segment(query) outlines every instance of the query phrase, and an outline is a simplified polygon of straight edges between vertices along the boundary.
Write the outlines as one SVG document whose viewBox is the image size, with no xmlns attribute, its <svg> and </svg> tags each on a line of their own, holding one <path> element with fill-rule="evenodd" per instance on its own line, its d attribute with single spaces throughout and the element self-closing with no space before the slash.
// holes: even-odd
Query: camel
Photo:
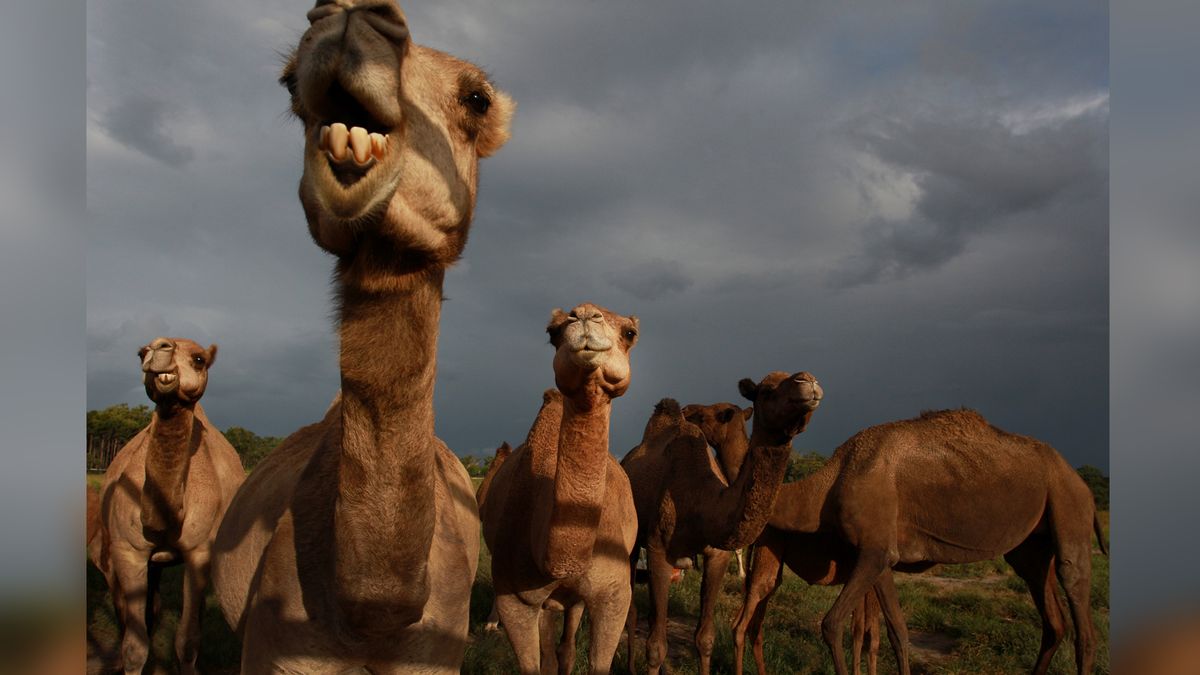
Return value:
<svg viewBox="0 0 1200 675">
<path fill-rule="evenodd" d="M 275 672 L 333 673 L 361 667 L 376 672 L 458 672 L 466 645 L 470 591 L 477 564 L 480 526 L 470 478 L 459 460 L 434 433 L 433 389 L 444 274 L 464 249 L 476 198 L 479 159 L 490 155 L 507 141 L 514 105 L 476 66 L 411 41 L 404 11 L 390 0 L 320 0 L 307 16 L 310 24 L 279 77 L 291 96 L 291 111 L 304 124 L 304 168 L 298 193 L 314 243 L 334 256 L 341 392 L 321 421 L 296 431 L 259 464 L 235 498 L 218 534 L 214 583 L 222 611 L 243 642 L 242 671 L 248 674 Z"/>
<path fill-rule="evenodd" d="M 493 459 L 476 493 L 476 502 L 481 504 L 495 474 L 502 464 L 512 454 L 512 446 L 506 440 L 496 449 Z M 499 613 L 493 597 L 492 607 L 482 629 L 487 632 L 494 632 L 499 630 L 500 624 Z"/>
<path fill-rule="evenodd" d="M 650 626 L 646 650 L 648 670 L 653 675 L 661 672 L 666 656 L 667 594 L 672 568 L 690 568 L 693 555 L 708 553 L 702 588 L 702 612 L 695 636 L 701 673 L 708 675 L 715 632 L 710 617 L 729 558 L 715 551 L 731 551 L 753 543 L 765 526 L 786 470 L 792 438 L 806 428 L 823 396 L 823 390 L 811 373 L 772 372 L 757 384 L 747 378 L 738 383 L 741 394 L 754 403 L 752 433 L 744 460 L 735 470 L 733 460 L 724 470 L 711 458 L 703 431 L 684 417 L 683 411 L 673 399 L 662 399 L 648 421 L 641 444 L 629 452 L 621 462 L 630 478 L 638 516 L 638 545 L 646 549 L 650 583 Z M 637 618 L 636 607 L 631 604 L 627 622 L 629 672 L 635 671 L 633 641 Z M 723 472 L 737 476 L 726 481 Z M 732 460 L 737 451 L 724 453 Z"/>
<path fill-rule="evenodd" d="M 107 579 L 121 635 L 121 658 L 125 673 L 140 673 L 146 664 L 160 568 L 177 564 L 184 565 L 183 606 L 174 641 L 180 673 L 194 673 L 199 649 L 205 589 L 208 583 L 213 540 L 222 516 L 246 474 L 235 450 L 210 421 L 199 404 L 208 383 L 208 372 L 216 359 L 217 345 L 204 348 L 189 339 L 158 337 L 138 350 L 146 393 L 155 405 L 150 424 L 119 450 L 104 475 L 97 510 L 89 514 L 88 556 Z"/>
<path fill-rule="evenodd" d="M 780 531 L 768 525 L 753 546 L 750 571 L 744 587 L 743 603 L 733 623 L 735 651 L 734 664 L 736 675 L 742 675 L 745 643 L 749 632 L 758 675 L 767 675 L 763 647 L 763 625 L 768 601 L 782 581 L 784 564 L 809 585 L 843 585 L 853 561 L 853 550 L 847 544 L 826 533 L 794 533 Z M 852 612 L 852 673 L 860 674 L 862 648 L 865 641 L 867 648 L 867 671 L 869 675 L 876 675 L 878 661 L 880 604 L 876 591 L 864 593 L 861 604 Z M 783 484 L 776 506 L 787 499 L 792 487 L 799 486 L 800 482 Z M 903 637 L 892 637 L 892 643 L 898 659 L 902 656 L 897 646 L 907 639 L 906 632 Z M 890 569 L 883 574 L 890 578 Z"/>
<path fill-rule="evenodd" d="M 575 636 L 585 607 L 590 617 L 591 637 L 589 655 L 591 674 L 609 674 L 631 597 L 629 558 L 637 534 L 636 515 L 629 480 L 609 451 L 609 430 L 612 401 L 626 392 L 631 379 L 629 352 L 638 338 L 638 322 L 591 304 L 582 304 L 568 313 L 555 309 L 547 329 L 555 353 L 553 364 L 557 389 L 546 390 L 540 410 L 525 442 L 496 470 L 488 485 L 480 487 L 480 508 L 484 538 L 492 554 L 492 578 L 496 596 L 495 604 L 523 675 L 554 672 L 569 675 L 575 662 Z M 567 612 L 557 654 L 552 637 L 555 610 Z"/>
<path fill-rule="evenodd" d="M 1095 640 L 1090 608 L 1092 533 L 1105 551 L 1091 490 L 1055 449 L 1038 440 L 999 430 L 972 409 L 923 412 L 916 418 L 883 424 L 860 431 L 837 448 L 829 462 L 813 475 L 782 491 L 769 520 L 769 527 L 785 533 L 826 534 L 848 545 L 845 586 L 822 621 L 822 636 L 832 653 L 837 675 L 847 675 L 841 639 L 845 620 L 872 587 L 878 596 L 902 673 L 908 674 L 907 632 L 890 571 L 919 572 L 939 563 L 963 563 L 987 560 L 1003 555 L 1029 587 L 1043 624 L 1041 648 L 1033 673 L 1045 673 L 1066 630 L 1054 579 L 1063 584 L 1075 627 L 1075 663 L 1079 675 L 1093 672 Z"/>
</svg>

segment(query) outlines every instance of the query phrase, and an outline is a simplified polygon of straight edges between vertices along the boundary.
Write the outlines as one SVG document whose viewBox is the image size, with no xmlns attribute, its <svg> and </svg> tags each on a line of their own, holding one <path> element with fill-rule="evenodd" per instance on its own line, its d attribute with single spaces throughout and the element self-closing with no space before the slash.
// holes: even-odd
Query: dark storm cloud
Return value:
<svg viewBox="0 0 1200 675">
<path fill-rule="evenodd" d="M 148 96 L 134 95 L 123 100 L 103 114 L 103 125 L 114 138 L 170 166 L 180 166 L 193 159 L 194 153 L 192 149 L 178 143 L 172 138 L 169 106 L 163 101 Z"/>
<path fill-rule="evenodd" d="M 1010 225 L 1011 216 L 1047 209 L 1048 204 L 1068 193 L 1081 190 L 1095 199 L 1104 199 L 1107 189 L 1107 103 L 1101 109 L 1023 132 L 1006 125 L 991 115 L 975 120 L 945 122 L 937 119 L 887 120 L 852 132 L 866 150 L 884 163 L 911 175 L 919 193 L 909 219 L 877 220 L 864 228 L 862 251 L 851 256 L 829 279 L 835 288 L 904 278 L 913 273 L 939 267 L 964 250 L 972 236 Z M 1048 226 L 1072 226 L 1043 222 Z"/>
<path fill-rule="evenodd" d="M 618 456 L 636 444 L 653 404 L 664 395 L 699 402 L 738 400 L 736 382 L 775 370 L 812 370 L 827 384 L 829 403 L 797 446 L 828 451 L 859 428 L 934 407 L 974 405 L 1003 427 L 1045 437 L 1075 463 L 1105 464 L 1106 330 L 1106 106 L 1078 110 L 1077 101 L 1107 100 L 1106 12 L 1090 3 L 1044 7 L 1006 3 L 949 10 L 941 3 L 818 8 L 794 3 L 493 3 L 462 1 L 405 5 L 414 39 L 480 63 L 519 103 L 510 144 L 482 163 L 477 215 L 463 260 L 447 274 L 435 398 L 438 433 L 459 453 L 491 452 L 501 441 L 523 439 L 544 388 L 554 386 L 544 328 L 550 309 L 591 301 L 642 319 L 631 389 L 614 407 L 612 449 Z M 286 94 L 275 82 L 279 59 L 304 29 L 306 6 L 286 2 L 142 3 L 89 5 L 89 407 L 143 401 L 128 355 L 153 335 L 138 317 L 159 316 L 171 332 L 222 345 L 206 405 L 215 423 L 281 435 L 319 417 L 338 386 L 328 280 L 332 262 L 311 243 L 295 196 L 300 167 L 300 127 L 285 116 Z M 194 152 L 191 160 L 171 170 L 128 149 L 105 115 L 141 92 L 165 103 L 171 141 Z M 831 288 L 830 279 L 873 280 Z"/>
</svg>

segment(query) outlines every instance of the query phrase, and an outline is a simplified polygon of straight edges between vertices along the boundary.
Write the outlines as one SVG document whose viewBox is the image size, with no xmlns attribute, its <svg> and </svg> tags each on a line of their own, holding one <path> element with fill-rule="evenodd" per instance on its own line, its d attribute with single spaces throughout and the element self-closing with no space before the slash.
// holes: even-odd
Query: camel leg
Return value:
<svg viewBox="0 0 1200 675">
<path fill-rule="evenodd" d="M 746 573 L 743 550 L 739 549 L 733 553 L 736 559 L 739 579 L 746 579 Z"/>
<path fill-rule="evenodd" d="M 540 670 L 541 675 L 555 675 L 559 670 L 554 642 L 555 617 L 556 612 L 544 608 L 539 612 L 538 628 L 539 636 Z"/>
<path fill-rule="evenodd" d="M 494 601 L 493 600 L 493 605 L 484 625 L 483 630 L 487 632 L 493 632 L 499 630 L 499 614 Z"/>
<path fill-rule="evenodd" d="M 148 596 L 150 592 L 149 583 L 149 561 L 135 551 L 113 552 L 111 561 L 118 588 L 122 598 L 119 604 L 122 614 L 121 622 L 124 628 L 121 641 L 121 655 L 124 671 L 128 675 L 138 674 L 142 672 L 149 655 Z"/>
<path fill-rule="evenodd" d="M 842 639 L 846 620 L 854 609 L 860 605 L 862 596 L 874 586 L 888 566 L 886 552 L 881 549 L 860 550 L 858 559 L 845 586 L 822 621 L 822 636 L 831 653 L 837 675 L 849 675 L 845 657 Z M 889 632 L 892 627 L 889 621 Z"/>
<path fill-rule="evenodd" d="M 877 593 L 870 593 L 865 596 L 864 613 L 864 620 L 865 630 L 868 637 L 868 675 L 876 675 L 880 640 L 879 624 L 881 609 Z"/>
<path fill-rule="evenodd" d="M 851 659 L 851 670 L 856 675 L 861 674 L 861 654 L 865 633 L 865 613 L 864 611 L 867 599 L 873 594 L 869 592 L 863 596 L 862 604 L 851 613 L 852 636 Z"/>
<path fill-rule="evenodd" d="M 621 583 L 613 588 L 611 592 L 593 598 L 589 606 L 590 626 L 590 636 L 589 661 L 592 675 L 606 675 L 610 673 L 622 630 L 622 616 L 629 616 L 626 607 L 632 604 L 632 588 Z"/>
<path fill-rule="evenodd" d="M 557 650 L 556 657 L 558 664 L 558 675 L 571 675 L 576 659 L 576 638 L 585 607 L 584 602 L 579 602 L 566 609 L 562 635 Z"/>
<path fill-rule="evenodd" d="M 1095 656 L 1095 637 L 1090 608 L 1091 582 L 1091 535 L 1090 526 L 1086 536 L 1066 544 L 1060 540 L 1057 553 L 1056 568 L 1058 578 L 1065 590 L 1075 629 L 1075 658 L 1078 675 L 1090 675 L 1093 669 Z"/>
<path fill-rule="evenodd" d="M 663 670 L 670 670 L 665 664 L 667 651 L 668 593 L 673 566 L 667 561 L 664 548 L 651 544 L 647 549 L 647 559 L 649 575 L 650 597 L 650 611 L 646 653 L 648 675 L 657 675 Z"/>
<path fill-rule="evenodd" d="M 521 675 L 538 675 L 541 661 L 540 642 L 540 608 L 527 606 L 514 595 L 506 594 L 497 594 L 495 602 L 502 622 L 517 659 Z"/>
<path fill-rule="evenodd" d="M 1042 637 L 1038 659 L 1032 672 L 1036 675 L 1044 675 L 1048 670 L 1054 655 L 1066 633 L 1065 619 L 1062 615 L 1056 588 L 1057 582 L 1054 572 L 1053 554 L 1047 541 L 1030 539 L 1004 556 L 1016 573 L 1026 582 L 1042 621 Z"/>
<path fill-rule="evenodd" d="M 745 643 L 747 631 L 751 637 L 757 670 L 760 675 L 766 674 L 763 656 L 762 626 L 768 602 L 781 581 L 783 568 L 778 549 L 764 539 L 753 550 L 748 578 L 745 585 L 743 605 L 735 621 L 734 632 L 735 653 L 734 666 L 736 675 L 742 675 Z"/>
<path fill-rule="evenodd" d="M 704 557 L 704 563 L 701 590 L 701 600 L 700 613 L 694 638 L 699 658 L 699 675 L 710 675 L 711 657 L 715 640 L 715 631 L 713 617 L 716 601 L 721 591 L 723 578 L 728 568 L 732 552 L 709 548 Z"/>
<path fill-rule="evenodd" d="M 636 576 L 637 564 L 639 557 L 640 547 L 635 545 L 630 555 L 629 572 L 630 601 L 628 607 L 625 628 L 627 639 L 627 671 L 632 675 L 637 672 L 636 668 L 635 647 L 635 636 L 638 616 L 636 604 L 631 597 L 636 583 Z"/>
<path fill-rule="evenodd" d="M 883 612 L 889 637 L 901 675 L 910 675 L 908 634 L 906 620 L 899 602 L 898 592 L 895 586 L 892 569 L 886 569 L 877 579 L 873 592 L 865 594 L 863 607 L 864 623 L 869 626 L 873 625 L 874 635 L 872 642 L 873 646 L 870 658 L 871 663 L 870 668 L 873 674 L 876 660 L 879 641 L 878 630 L 878 621 L 880 610 Z"/>
<path fill-rule="evenodd" d="M 181 675 L 192 675 L 195 671 L 201 636 L 201 622 L 205 604 L 204 591 L 208 582 L 210 561 L 208 550 L 194 552 L 185 558 L 185 566 L 183 578 L 183 601 L 181 615 L 175 638 L 175 648 Z"/>
</svg>

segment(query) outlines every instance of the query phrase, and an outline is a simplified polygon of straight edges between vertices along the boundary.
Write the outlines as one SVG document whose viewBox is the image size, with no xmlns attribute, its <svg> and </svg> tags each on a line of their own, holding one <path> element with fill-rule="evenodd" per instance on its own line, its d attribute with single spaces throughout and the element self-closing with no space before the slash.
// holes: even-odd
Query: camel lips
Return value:
<svg viewBox="0 0 1200 675">
<path fill-rule="evenodd" d="M 340 162 L 352 157 L 357 165 L 366 165 L 373 159 L 382 160 L 386 154 L 388 145 L 387 138 L 384 134 L 368 132 L 365 128 L 357 126 L 349 127 L 342 123 L 322 126 L 319 133 L 318 148 L 325 151 L 332 160 Z"/>
</svg>

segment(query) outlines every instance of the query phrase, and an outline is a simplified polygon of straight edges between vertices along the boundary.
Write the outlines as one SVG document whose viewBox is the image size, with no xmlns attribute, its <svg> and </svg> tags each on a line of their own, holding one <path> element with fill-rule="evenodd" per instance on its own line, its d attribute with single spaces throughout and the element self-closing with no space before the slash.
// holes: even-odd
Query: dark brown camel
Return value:
<svg viewBox="0 0 1200 675">
<path fill-rule="evenodd" d="M 1044 674 L 1066 630 L 1057 597 L 1056 579 L 1063 584 L 1075 627 L 1075 661 L 1079 675 L 1091 674 L 1095 655 L 1095 639 L 1090 609 L 1092 533 L 1100 534 L 1093 498 L 1086 484 L 1054 449 L 1038 440 L 1001 431 L 971 409 L 926 412 L 917 418 L 883 424 L 860 431 L 840 446 L 826 465 L 779 499 L 770 518 L 770 527 L 786 532 L 825 533 L 845 541 L 854 552 L 844 588 L 822 621 L 822 635 L 831 651 L 838 675 L 847 674 L 841 640 L 845 620 L 872 587 L 877 591 L 889 628 L 901 633 L 901 672 L 908 673 L 904 620 L 888 570 L 921 571 L 939 563 L 968 563 L 1003 555 L 1028 585 L 1043 622 L 1042 643 L 1033 673 Z"/>
<path fill-rule="evenodd" d="M 729 551 L 744 547 L 757 538 L 771 512 L 791 451 L 791 439 L 805 429 L 822 398 L 823 391 L 812 374 L 773 372 L 757 384 L 747 378 L 738 383 L 742 395 L 755 403 L 750 449 L 735 478 L 727 483 L 714 463 L 702 430 L 685 419 L 678 403 L 671 399 L 661 400 L 648 422 L 641 444 L 628 453 L 621 463 L 630 477 L 638 516 L 638 544 L 646 548 L 650 581 L 651 615 L 646 651 L 649 673 L 657 675 L 666 659 L 667 592 L 674 567 L 690 567 L 692 557 L 709 549 Z M 696 641 L 702 674 L 708 672 L 714 633 L 710 622 L 698 628 Z M 719 589 L 712 583 L 724 567 L 710 562 L 705 568 L 704 595 L 714 601 Z M 627 624 L 630 672 L 634 670 L 633 636 L 636 625 L 636 607 L 631 604 Z"/>
</svg>

